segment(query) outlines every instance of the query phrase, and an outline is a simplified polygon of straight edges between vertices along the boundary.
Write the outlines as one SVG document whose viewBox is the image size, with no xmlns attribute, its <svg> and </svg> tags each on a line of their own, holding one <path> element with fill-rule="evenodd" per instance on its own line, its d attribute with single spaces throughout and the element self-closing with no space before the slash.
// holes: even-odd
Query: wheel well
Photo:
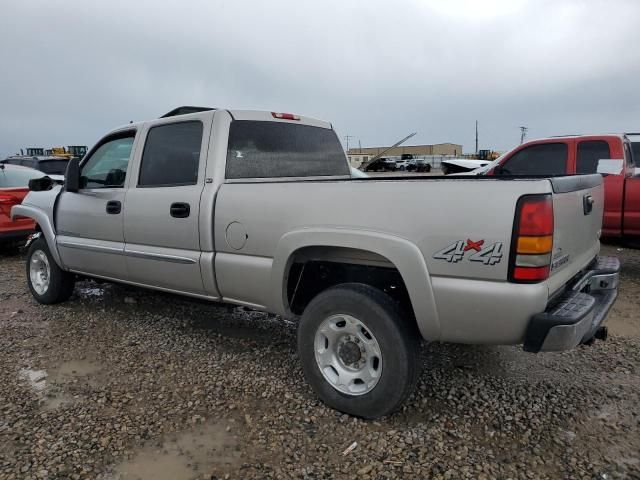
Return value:
<svg viewBox="0 0 640 480">
<path fill-rule="evenodd" d="M 378 254 L 364 250 L 340 247 L 306 247 L 295 252 L 290 261 L 286 284 L 286 297 L 289 310 L 296 315 L 300 315 L 312 299 L 321 292 L 333 286 L 344 283 L 360 283 L 369 285 L 382 291 L 388 295 L 399 304 L 403 311 L 415 318 L 409 295 L 403 279 L 395 265 L 386 258 Z"/>
</svg>

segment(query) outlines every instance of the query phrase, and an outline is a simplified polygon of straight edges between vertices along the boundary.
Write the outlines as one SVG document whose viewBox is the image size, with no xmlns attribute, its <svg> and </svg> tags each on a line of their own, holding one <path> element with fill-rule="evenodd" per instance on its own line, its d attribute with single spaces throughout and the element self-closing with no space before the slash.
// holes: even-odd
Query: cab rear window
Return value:
<svg viewBox="0 0 640 480">
<path fill-rule="evenodd" d="M 332 129 L 280 122 L 238 120 L 231 122 L 226 164 L 226 178 L 231 179 L 323 176 L 350 175 L 346 158 L 336 134 Z"/>
<path fill-rule="evenodd" d="M 606 141 L 600 140 L 595 141 L 582 141 L 578 144 L 576 164 L 576 173 L 581 174 L 585 174 L 596 173 L 599 160 L 604 159 L 610 159 L 611 155 L 609 145 Z"/>
</svg>

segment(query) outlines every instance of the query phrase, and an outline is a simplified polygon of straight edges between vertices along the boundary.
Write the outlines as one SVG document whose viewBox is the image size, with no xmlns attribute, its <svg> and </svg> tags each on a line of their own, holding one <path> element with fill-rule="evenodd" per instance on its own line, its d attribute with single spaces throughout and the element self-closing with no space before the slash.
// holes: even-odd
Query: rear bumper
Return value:
<svg viewBox="0 0 640 480">
<path fill-rule="evenodd" d="M 536 353 L 542 351 L 559 351 L 571 349 L 580 344 L 590 341 L 606 317 L 617 297 L 618 290 L 620 263 L 616 257 L 598 257 L 584 274 L 576 281 L 557 299 L 550 304 L 545 311 L 532 317 L 526 332 L 523 350 Z"/>
</svg>

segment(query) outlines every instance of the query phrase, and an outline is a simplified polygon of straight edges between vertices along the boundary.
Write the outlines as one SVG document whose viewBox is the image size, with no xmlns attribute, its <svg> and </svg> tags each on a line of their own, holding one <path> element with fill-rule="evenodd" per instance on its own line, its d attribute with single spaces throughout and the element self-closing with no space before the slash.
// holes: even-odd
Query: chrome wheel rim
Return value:
<svg viewBox="0 0 640 480">
<path fill-rule="evenodd" d="M 43 295 L 48 289 L 50 281 L 50 267 L 48 259 L 45 253 L 41 250 L 36 250 L 32 255 L 30 259 L 30 278 L 31 284 L 35 292 L 39 295 Z"/>
<path fill-rule="evenodd" d="M 342 393 L 355 396 L 367 394 L 375 388 L 381 376 L 383 366 L 381 350 L 377 340 L 369 328 L 360 320 L 350 315 L 339 314 L 329 317 L 320 324 L 316 332 L 314 342 L 315 358 L 319 369 L 324 377 L 334 389 Z"/>
</svg>

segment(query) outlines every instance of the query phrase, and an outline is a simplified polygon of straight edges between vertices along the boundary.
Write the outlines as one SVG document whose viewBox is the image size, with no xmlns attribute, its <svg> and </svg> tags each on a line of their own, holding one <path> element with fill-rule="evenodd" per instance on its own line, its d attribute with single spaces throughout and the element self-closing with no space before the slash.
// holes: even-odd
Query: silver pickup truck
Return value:
<svg viewBox="0 0 640 480">
<path fill-rule="evenodd" d="M 603 207 L 603 188 L 601 175 L 543 178 L 460 177 L 352 178 L 343 149 L 331 124 L 293 114 L 181 107 L 156 120 L 126 125 L 104 136 L 82 160 L 69 162 L 64 188 L 38 179 L 21 206 L 14 206 L 11 215 L 35 219 L 39 235 L 30 244 L 26 269 L 29 288 L 36 300 L 47 305 L 69 299 L 77 277 L 92 277 L 248 307 L 298 319 L 298 349 L 305 376 L 319 397 L 333 408 L 371 419 L 390 413 L 404 401 L 415 386 L 420 369 L 420 340 L 498 345 L 522 344 L 528 352 L 569 349 L 603 334 L 601 325 L 616 297 L 619 266 L 618 259 L 598 257 Z"/>
</svg>

